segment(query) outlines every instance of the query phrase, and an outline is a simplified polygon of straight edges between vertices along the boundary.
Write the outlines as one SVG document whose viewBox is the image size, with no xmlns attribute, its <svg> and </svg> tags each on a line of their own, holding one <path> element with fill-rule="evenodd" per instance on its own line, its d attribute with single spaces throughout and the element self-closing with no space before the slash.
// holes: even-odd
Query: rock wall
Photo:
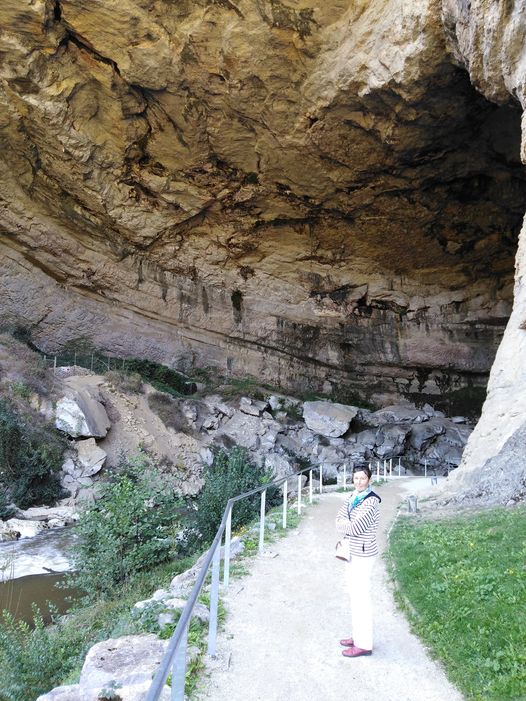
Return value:
<svg viewBox="0 0 526 701">
<path fill-rule="evenodd" d="M 146 356 L 177 366 L 214 365 L 234 374 L 251 374 L 285 387 L 322 390 L 347 403 L 358 397 L 379 404 L 404 396 L 428 398 L 483 389 L 513 301 L 513 263 L 526 186 L 519 155 L 520 111 L 506 93 L 479 95 L 461 66 L 461 41 L 451 42 L 464 10 L 437 0 L 371 0 L 356 3 L 265 0 L 170 2 L 166 0 L 5 0 L 0 9 L 0 282 L 2 324 L 28 326 L 35 341 L 49 350 L 80 336 L 114 352 Z"/>
<path fill-rule="evenodd" d="M 526 493 L 526 469 L 524 461 L 526 410 L 526 223 L 520 234 L 516 265 L 513 310 L 491 371 L 487 396 L 480 420 L 468 442 L 460 468 L 451 475 L 449 489 L 461 494 L 463 498 L 492 503 L 502 503 L 523 499 Z M 465 66 L 474 85 L 493 102 L 506 102 L 512 95 L 526 108 L 526 14 L 523 2 L 495 3 L 483 0 L 466 3 L 447 0 L 444 4 L 446 24 L 448 28 L 452 49 L 458 61 Z M 521 157 L 526 162 L 526 124 L 523 112 Z"/>
</svg>

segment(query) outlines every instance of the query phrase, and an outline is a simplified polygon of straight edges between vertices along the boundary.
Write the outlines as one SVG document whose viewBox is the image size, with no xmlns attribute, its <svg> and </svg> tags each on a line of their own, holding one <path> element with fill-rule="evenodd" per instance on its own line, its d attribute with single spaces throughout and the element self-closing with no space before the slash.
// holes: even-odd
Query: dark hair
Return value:
<svg viewBox="0 0 526 701">
<path fill-rule="evenodd" d="M 353 474 L 357 472 L 365 472 L 369 479 L 372 477 L 372 472 L 369 466 L 370 465 L 363 463 L 365 464 L 360 464 L 354 465 L 353 470 L 352 469 Z"/>
</svg>

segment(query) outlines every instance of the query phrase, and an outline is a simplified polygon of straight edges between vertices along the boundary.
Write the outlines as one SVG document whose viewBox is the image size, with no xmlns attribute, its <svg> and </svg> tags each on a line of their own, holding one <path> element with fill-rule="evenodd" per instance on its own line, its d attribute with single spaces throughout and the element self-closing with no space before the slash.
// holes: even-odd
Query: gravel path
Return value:
<svg viewBox="0 0 526 701">
<path fill-rule="evenodd" d="M 463 697 L 448 681 L 440 667 L 432 661 L 420 641 L 411 633 L 404 617 L 396 608 L 383 560 L 379 557 L 373 576 L 373 593 L 375 604 L 375 647 L 372 657 L 347 659 L 342 656 L 338 640 L 349 635 L 350 614 L 343 581 L 343 564 L 332 556 L 336 539 L 334 524 L 335 514 L 346 495 L 334 492 L 323 496 L 318 503 L 309 508 L 298 529 L 269 547 L 265 554 L 249 562 L 250 575 L 232 581 L 228 593 L 224 597 L 228 612 L 227 623 L 218 640 L 218 657 L 208 662 L 208 674 L 200 698 L 216 701 L 328 701 L 353 698 L 359 701 L 461 701 Z M 385 484 L 377 490 L 382 497 L 380 535 L 381 549 L 385 548 L 386 536 L 401 498 L 408 493 L 415 493 L 423 481 L 416 483 L 418 478 Z"/>
</svg>

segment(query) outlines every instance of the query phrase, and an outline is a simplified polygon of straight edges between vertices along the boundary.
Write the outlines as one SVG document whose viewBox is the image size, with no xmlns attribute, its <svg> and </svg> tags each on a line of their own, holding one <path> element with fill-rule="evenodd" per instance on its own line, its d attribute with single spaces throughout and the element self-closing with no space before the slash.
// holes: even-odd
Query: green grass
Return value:
<svg viewBox="0 0 526 701">
<path fill-rule="evenodd" d="M 399 597 L 408 614 L 415 631 L 443 664 L 450 679 L 462 691 L 467 701 L 503 701 L 507 699 L 526 699 L 526 507 L 511 509 L 500 508 L 456 518 L 428 521 L 417 518 L 401 518 L 391 532 L 389 556 L 391 568 L 399 588 Z"/>
</svg>

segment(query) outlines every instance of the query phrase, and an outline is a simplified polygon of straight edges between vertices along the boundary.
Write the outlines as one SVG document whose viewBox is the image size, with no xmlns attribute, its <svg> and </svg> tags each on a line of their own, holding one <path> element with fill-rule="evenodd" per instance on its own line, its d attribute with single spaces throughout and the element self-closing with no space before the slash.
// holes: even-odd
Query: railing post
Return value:
<svg viewBox="0 0 526 701">
<path fill-rule="evenodd" d="M 184 701 L 185 697 L 186 658 L 187 652 L 188 623 L 184 630 L 177 650 L 175 654 L 172 669 L 171 692 L 171 701 Z"/>
<path fill-rule="evenodd" d="M 301 513 L 301 488 L 302 474 L 298 475 L 297 490 L 297 512 L 299 516 Z"/>
<path fill-rule="evenodd" d="M 232 510 L 232 504 L 228 509 L 228 513 L 225 528 L 224 558 L 224 579 L 223 581 L 225 589 L 229 584 L 230 556 L 231 528 Z"/>
<path fill-rule="evenodd" d="M 219 587 L 220 561 L 220 541 L 216 547 L 214 554 L 212 566 L 212 575 L 210 595 L 210 600 L 208 638 L 208 645 L 207 652 L 209 657 L 214 657 L 216 652 L 216 642 L 218 611 Z"/>
<path fill-rule="evenodd" d="M 285 479 L 285 482 L 283 484 L 283 504 L 282 525 L 283 529 L 287 529 L 287 511 L 288 505 L 287 501 L 288 479 Z"/>
<path fill-rule="evenodd" d="M 311 469 L 309 472 L 309 503 L 312 504 L 313 500 L 313 472 Z"/>
<path fill-rule="evenodd" d="M 320 494 L 322 493 L 323 489 L 323 467 L 324 466 L 320 465 L 319 474 L 320 472 L 320 485 L 319 490 L 320 488 Z"/>
<path fill-rule="evenodd" d="M 263 554 L 264 544 L 264 539 L 265 517 L 266 491 L 266 489 L 261 492 L 260 507 L 260 517 L 259 540 L 259 554 Z"/>
</svg>

